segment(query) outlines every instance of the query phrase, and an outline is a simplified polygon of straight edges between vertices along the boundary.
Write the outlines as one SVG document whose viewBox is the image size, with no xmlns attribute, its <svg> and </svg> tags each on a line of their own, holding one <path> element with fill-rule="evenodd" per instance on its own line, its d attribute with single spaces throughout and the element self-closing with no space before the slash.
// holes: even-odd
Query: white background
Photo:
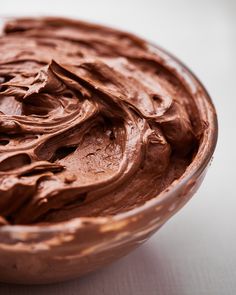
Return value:
<svg viewBox="0 0 236 295">
<path fill-rule="evenodd" d="M 141 1 L 137 0 L 115 1 L 89 0 L 77 1 L 67 0 L 15 1 L 5 0 L 0 3 L 0 16 L 25 15 L 57 15 L 77 17 L 113 26 L 136 33 L 162 46 L 177 56 L 194 71 L 209 91 L 217 108 L 219 120 L 219 140 L 213 163 L 203 184 L 198 192 L 190 202 L 145 244 L 128 256 L 97 272 L 80 279 L 66 283 L 39 287 L 0 285 L 0 295 L 17 294 L 45 294 L 118 295 L 157 295 L 236 295 L 236 175 L 235 171 L 236 159 L 236 130 L 236 1 L 232 0 L 213 1 L 193 0 L 165 1 L 151 0 Z"/>
</svg>

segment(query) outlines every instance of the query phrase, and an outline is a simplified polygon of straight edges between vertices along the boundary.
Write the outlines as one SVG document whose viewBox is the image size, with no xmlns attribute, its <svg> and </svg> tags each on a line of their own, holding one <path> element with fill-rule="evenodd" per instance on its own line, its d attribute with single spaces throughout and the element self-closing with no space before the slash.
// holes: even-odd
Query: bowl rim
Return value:
<svg viewBox="0 0 236 295">
<path fill-rule="evenodd" d="M 1 241 L 1 235 L 19 233 L 30 234 L 35 233 L 38 235 L 43 234 L 63 232 L 74 230 L 83 227 L 99 226 L 108 222 L 111 223 L 119 222 L 133 217 L 139 214 L 144 214 L 149 210 L 159 206 L 162 206 L 170 200 L 176 192 L 185 186 L 190 181 L 202 173 L 208 166 L 211 160 L 216 147 L 218 136 L 218 122 L 215 108 L 211 98 L 207 91 L 201 82 L 197 77 L 185 64 L 172 54 L 162 47 L 137 36 L 135 34 L 120 30 L 114 28 L 114 31 L 122 32 L 129 34 L 138 38 L 146 43 L 149 50 L 157 52 L 164 63 L 164 66 L 172 70 L 176 76 L 188 89 L 192 95 L 198 91 L 201 95 L 201 99 L 204 104 L 204 111 L 207 112 L 207 119 L 208 127 L 204 132 L 203 137 L 196 155 L 191 163 L 187 168 L 180 178 L 176 180 L 172 183 L 163 191 L 143 204 L 128 211 L 111 216 L 97 217 L 76 217 L 69 220 L 48 225 L 6 225 L 0 226 L 0 243 Z M 92 22 L 88 22 L 89 24 L 98 26 L 99 27 L 103 27 L 105 26 Z M 13 19 L 10 17 L 1 17 L 1 19 Z M 76 21 L 78 20 L 69 18 L 68 20 Z M 113 29 L 110 25 L 107 27 Z"/>
</svg>

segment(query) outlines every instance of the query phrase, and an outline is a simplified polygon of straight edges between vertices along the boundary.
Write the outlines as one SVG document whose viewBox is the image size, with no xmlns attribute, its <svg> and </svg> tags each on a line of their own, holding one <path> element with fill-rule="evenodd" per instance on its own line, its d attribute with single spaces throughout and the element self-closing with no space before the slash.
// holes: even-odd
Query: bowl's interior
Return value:
<svg viewBox="0 0 236 295">
<path fill-rule="evenodd" d="M 96 211 L 90 215 L 86 213 L 79 216 L 69 214 L 68 221 L 64 220 L 63 224 L 54 224 L 26 226 L 19 225 L 11 226 L 2 226 L 0 229 L 0 234 L 8 232 L 22 232 L 26 233 L 39 232 L 43 233 L 48 232 L 56 232 L 66 228 L 86 226 L 91 226 L 91 224 L 103 224 L 112 220 L 119 221 L 128 217 L 133 216 L 140 212 L 145 212 L 149 207 L 160 205 L 166 202 L 173 194 L 175 190 L 179 189 L 192 178 L 200 174 L 205 169 L 211 158 L 216 144 L 217 136 L 217 122 L 214 107 L 207 93 L 201 84 L 188 69 L 173 57 L 161 49 L 155 46 L 149 45 L 149 50 L 154 51 L 160 56 L 163 61 L 164 66 L 174 74 L 181 82 L 194 99 L 198 109 L 200 119 L 205 125 L 196 153 L 189 158 L 180 172 L 177 179 L 169 176 L 169 182 L 162 186 L 160 184 L 161 190 L 153 194 L 135 194 L 133 189 L 135 182 L 129 187 L 133 188 L 130 191 L 128 185 L 125 193 L 118 202 L 111 196 L 104 201 L 106 205 L 101 211 Z M 178 170 L 177 163 L 173 157 L 173 169 Z M 144 187 L 153 187 L 154 183 L 147 182 Z M 92 208 L 97 204 L 91 204 Z"/>
</svg>

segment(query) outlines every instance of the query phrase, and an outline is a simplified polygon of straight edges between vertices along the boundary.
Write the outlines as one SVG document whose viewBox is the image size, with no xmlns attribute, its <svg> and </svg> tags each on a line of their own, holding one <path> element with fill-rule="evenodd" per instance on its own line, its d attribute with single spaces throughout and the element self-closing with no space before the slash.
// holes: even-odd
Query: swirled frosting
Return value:
<svg viewBox="0 0 236 295">
<path fill-rule="evenodd" d="M 156 196 L 182 175 L 191 161 L 198 146 L 200 136 L 198 112 L 195 102 L 179 78 L 163 64 L 161 57 L 150 49 L 149 44 L 136 36 L 116 30 L 83 22 L 56 18 L 42 18 L 38 19 L 18 19 L 7 22 L 0 40 L 0 224 L 28 224 L 63 221 L 77 216 L 106 216 L 129 210 Z"/>
</svg>

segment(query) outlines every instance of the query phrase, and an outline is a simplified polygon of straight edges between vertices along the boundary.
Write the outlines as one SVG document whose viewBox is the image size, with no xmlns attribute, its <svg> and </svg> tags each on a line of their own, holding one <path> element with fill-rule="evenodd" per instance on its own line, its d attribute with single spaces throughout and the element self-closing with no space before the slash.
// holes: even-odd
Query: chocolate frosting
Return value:
<svg viewBox="0 0 236 295">
<path fill-rule="evenodd" d="M 156 196 L 181 176 L 191 161 L 198 147 L 202 128 L 194 98 L 189 93 L 176 75 L 151 48 L 150 44 L 133 35 L 109 28 L 78 21 L 55 18 L 40 18 L 38 19 L 18 19 L 7 22 L 0 40 L 0 225 L 9 224 L 27 224 L 57 222 L 80 216 L 108 216 L 129 210 Z"/>
</svg>

